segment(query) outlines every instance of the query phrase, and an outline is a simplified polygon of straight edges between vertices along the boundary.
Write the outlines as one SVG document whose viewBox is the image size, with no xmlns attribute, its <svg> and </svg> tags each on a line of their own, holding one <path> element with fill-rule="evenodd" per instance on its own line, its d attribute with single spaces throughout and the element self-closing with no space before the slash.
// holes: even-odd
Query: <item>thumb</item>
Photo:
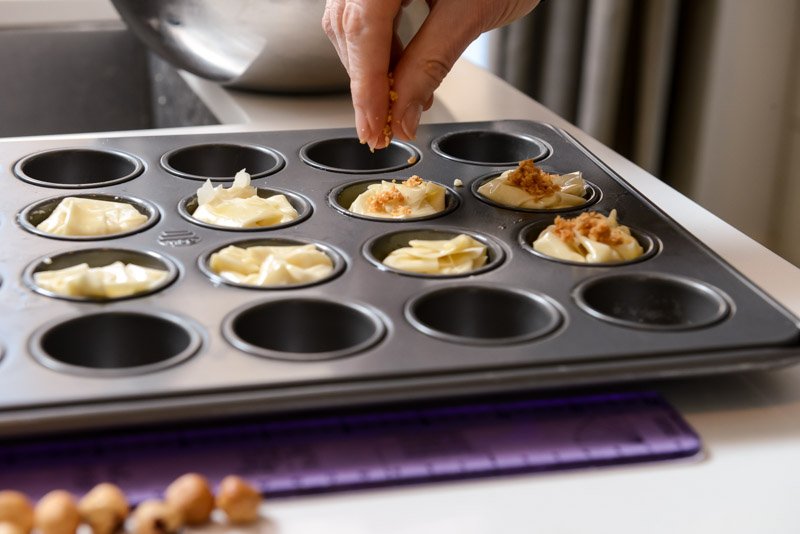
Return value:
<svg viewBox="0 0 800 534">
<path fill-rule="evenodd" d="M 394 89 L 398 95 L 392 106 L 392 129 L 395 135 L 402 139 L 410 140 L 414 138 L 422 111 L 429 108 L 435 91 L 463 52 L 472 41 L 480 35 L 482 27 L 481 13 L 472 13 L 473 18 L 464 13 L 462 2 L 437 2 L 432 4 L 431 10 L 422 26 L 403 52 L 394 69 Z"/>
</svg>

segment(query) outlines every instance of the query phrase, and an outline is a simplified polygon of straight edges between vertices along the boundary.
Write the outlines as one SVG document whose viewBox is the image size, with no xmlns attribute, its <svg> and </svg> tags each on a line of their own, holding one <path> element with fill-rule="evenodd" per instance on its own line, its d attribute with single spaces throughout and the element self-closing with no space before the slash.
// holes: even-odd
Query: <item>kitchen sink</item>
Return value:
<svg viewBox="0 0 800 534">
<path fill-rule="evenodd" d="M 120 23 L 0 30 L 0 68 L 4 75 L 0 90 L 0 137 L 126 130 L 219 124 L 218 120 L 192 91 L 173 67 L 148 51 Z"/>
</svg>

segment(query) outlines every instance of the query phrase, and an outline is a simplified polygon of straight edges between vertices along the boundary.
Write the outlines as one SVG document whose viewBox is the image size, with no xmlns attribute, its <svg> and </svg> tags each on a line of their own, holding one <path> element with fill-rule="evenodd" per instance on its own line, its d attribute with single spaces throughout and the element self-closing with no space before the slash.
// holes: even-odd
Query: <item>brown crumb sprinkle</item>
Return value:
<svg viewBox="0 0 800 534">
<path fill-rule="evenodd" d="M 607 245 L 614 246 L 620 245 L 624 243 L 627 235 L 617 227 L 612 227 L 609 223 L 608 218 L 604 215 L 593 211 L 581 213 L 578 217 L 571 219 L 566 219 L 559 216 L 555 217 L 555 233 L 558 238 L 566 242 L 575 240 L 575 234 L 581 235 L 590 239 Z"/>
<path fill-rule="evenodd" d="M 510 172 L 507 177 L 507 183 L 522 189 L 538 200 L 560 191 L 560 187 L 552 181 L 552 175 L 543 171 L 535 165 L 532 159 L 521 161 L 519 167 Z"/>
<path fill-rule="evenodd" d="M 390 89 L 388 94 L 389 96 L 388 107 L 389 111 L 387 115 L 386 122 L 382 131 L 384 138 L 385 145 L 388 147 L 393 137 L 393 132 L 391 124 L 393 118 L 391 112 L 392 105 L 398 98 L 397 92 L 393 90 L 394 83 L 393 72 L 388 72 L 388 84 Z"/>
<path fill-rule="evenodd" d="M 394 185 L 389 188 L 371 197 L 368 203 L 368 209 L 373 212 L 386 212 L 386 204 L 399 203 L 403 203 L 405 198 L 398 188 Z M 392 212 L 393 214 L 399 208 L 394 208 Z M 405 206 L 398 206 L 401 208 Z"/>
<path fill-rule="evenodd" d="M 393 208 L 391 214 L 394 216 L 408 216 L 412 214 L 412 210 L 410 207 L 406 206 L 395 206 L 397 207 Z"/>
<path fill-rule="evenodd" d="M 414 175 L 409 178 L 403 182 L 403 185 L 410 187 L 415 187 L 423 184 L 423 179 L 417 175 Z"/>
</svg>

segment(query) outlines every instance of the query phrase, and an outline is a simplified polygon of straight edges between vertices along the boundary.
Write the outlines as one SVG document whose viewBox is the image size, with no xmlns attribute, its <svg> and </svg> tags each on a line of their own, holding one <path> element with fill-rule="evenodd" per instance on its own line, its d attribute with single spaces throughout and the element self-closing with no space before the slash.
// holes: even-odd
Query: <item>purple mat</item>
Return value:
<svg viewBox="0 0 800 534">
<path fill-rule="evenodd" d="M 698 436 L 666 401 L 654 393 L 626 393 L 553 399 L 485 401 L 466 404 L 356 412 L 335 416 L 307 416 L 295 419 L 268 419 L 198 424 L 194 426 L 117 431 L 91 435 L 58 436 L 24 441 L 0 442 L 0 487 L 22 490 L 35 499 L 52 489 L 62 488 L 80 495 L 102 480 L 120 484 L 133 503 L 159 495 L 170 482 L 185 472 L 201 472 L 215 484 L 231 472 L 246 477 L 267 495 L 276 496 L 444 480 L 671 459 L 696 455 L 702 447 Z"/>
</svg>

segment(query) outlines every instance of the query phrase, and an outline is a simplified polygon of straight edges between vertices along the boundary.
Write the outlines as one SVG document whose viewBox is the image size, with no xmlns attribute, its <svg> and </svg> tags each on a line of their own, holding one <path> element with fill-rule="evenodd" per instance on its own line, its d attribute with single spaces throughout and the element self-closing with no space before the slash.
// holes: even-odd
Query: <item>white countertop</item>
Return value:
<svg viewBox="0 0 800 534">
<path fill-rule="evenodd" d="M 685 532 L 766 533 L 800 532 L 800 516 L 793 507 L 800 493 L 800 365 L 783 370 L 647 384 L 660 392 L 680 410 L 702 438 L 706 448 L 704 459 L 509 477 L 286 499 L 264 506 L 270 522 L 248 532 L 351 534 L 436 533 L 663 533 Z M 438 92 L 434 108 L 422 118 L 426 122 L 454 122 L 505 119 L 529 119 L 549 122 L 570 132 L 632 185 L 794 313 L 800 317 L 800 270 L 787 262 L 508 85 L 467 62 L 460 61 Z M 185 129 L 180 132 L 215 132 L 246 129 L 273 130 L 353 126 L 353 118 L 348 95 L 297 98 L 268 96 L 230 91 L 188 75 L 187 80 L 223 122 L 247 124 Z M 137 132 L 146 135 L 169 135 L 171 130 Z"/>
</svg>

